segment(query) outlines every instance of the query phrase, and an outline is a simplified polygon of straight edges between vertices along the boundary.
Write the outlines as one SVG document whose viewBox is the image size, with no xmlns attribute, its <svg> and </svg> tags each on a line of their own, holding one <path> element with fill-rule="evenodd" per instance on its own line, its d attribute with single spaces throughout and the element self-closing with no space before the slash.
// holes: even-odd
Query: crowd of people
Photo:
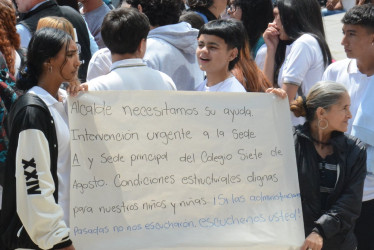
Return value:
<svg viewBox="0 0 374 250">
<path fill-rule="evenodd" d="M 320 0 L 134 0 L 120 1 L 84 0 L 0 0 L 0 114 L 2 131 L 0 140 L 0 249 L 75 249 L 69 235 L 70 145 L 66 105 L 67 92 L 73 95 L 80 91 L 119 90 L 150 90 L 222 92 L 264 92 L 288 99 L 292 115 L 295 149 L 305 233 L 302 250 L 374 250 L 374 162 L 374 6 L 371 0 L 357 0 L 355 6 L 348 10 L 342 19 L 344 36 L 342 42 L 348 59 L 334 62 L 325 37 Z M 328 0 L 325 4 L 328 9 L 339 1 Z"/>
</svg>

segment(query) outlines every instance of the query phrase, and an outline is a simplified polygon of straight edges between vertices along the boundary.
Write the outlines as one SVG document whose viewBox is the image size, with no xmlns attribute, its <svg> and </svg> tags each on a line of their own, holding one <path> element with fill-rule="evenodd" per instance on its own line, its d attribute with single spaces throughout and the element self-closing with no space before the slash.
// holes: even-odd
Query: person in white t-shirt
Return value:
<svg viewBox="0 0 374 250">
<path fill-rule="evenodd" d="M 290 103 L 298 96 L 307 95 L 311 87 L 317 82 L 321 80 L 324 70 L 331 62 L 331 54 L 326 42 L 322 19 L 318 2 L 314 0 L 278 0 L 274 10 L 274 22 L 270 23 L 263 36 L 267 47 L 267 51 L 264 68 L 264 73 L 273 84 L 282 88 L 287 92 Z M 293 125 L 303 124 L 305 119 L 292 116 L 292 121 Z"/>
<path fill-rule="evenodd" d="M 244 87 L 234 76 L 231 71 L 239 60 L 240 51 L 244 42 L 244 35 L 245 29 L 241 22 L 232 20 L 223 19 L 219 20 L 215 20 L 205 24 L 199 31 L 198 40 L 198 48 L 196 49 L 196 53 L 200 67 L 200 69 L 206 72 L 206 79 L 195 89 L 196 91 L 215 92 L 246 92 Z"/>
<path fill-rule="evenodd" d="M 323 80 L 331 80 L 339 82 L 345 85 L 351 97 L 351 108 L 352 118 L 349 123 L 347 133 L 354 135 L 366 144 L 367 152 L 367 173 L 364 185 L 363 200 L 361 214 L 356 223 L 355 233 L 358 240 L 358 250 L 370 250 L 374 249 L 374 242 L 372 238 L 374 235 L 374 108 L 374 9 L 374 5 L 370 4 L 354 7 L 346 13 L 342 20 L 344 37 L 341 43 L 343 45 L 348 58 L 331 64 L 326 70 L 323 76 Z"/>
<path fill-rule="evenodd" d="M 110 11 L 105 17 L 102 26 L 102 37 L 105 44 L 111 52 L 112 63 L 110 71 L 107 75 L 100 76 L 81 85 L 85 89 L 97 91 L 100 90 L 176 90 L 173 80 L 166 74 L 148 67 L 142 59 L 146 50 L 146 39 L 150 29 L 150 24 L 146 16 L 133 8 L 121 8 Z"/>
</svg>

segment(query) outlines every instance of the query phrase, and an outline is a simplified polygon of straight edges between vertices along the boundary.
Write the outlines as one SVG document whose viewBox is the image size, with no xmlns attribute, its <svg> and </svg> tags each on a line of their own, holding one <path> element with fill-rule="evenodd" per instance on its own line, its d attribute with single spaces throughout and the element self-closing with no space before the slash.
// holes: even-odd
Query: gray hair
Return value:
<svg viewBox="0 0 374 250">
<path fill-rule="evenodd" d="M 319 81 L 311 88 L 306 98 L 306 120 L 310 122 L 314 119 L 315 113 L 318 107 L 321 107 L 327 110 L 333 105 L 338 103 L 341 98 L 347 91 L 343 84 L 331 81 Z"/>
</svg>

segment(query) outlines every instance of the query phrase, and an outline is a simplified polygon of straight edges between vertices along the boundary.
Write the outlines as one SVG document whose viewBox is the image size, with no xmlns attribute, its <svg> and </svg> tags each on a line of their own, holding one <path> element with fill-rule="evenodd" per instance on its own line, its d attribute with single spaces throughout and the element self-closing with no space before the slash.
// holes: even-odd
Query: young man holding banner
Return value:
<svg viewBox="0 0 374 250">
<path fill-rule="evenodd" d="M 150 25 L 147 17 L 135 9 L 131 8 L 121 8 L 110 11 L 105 17 L 102 26 L 102 37 L 105 44 L 111 52 L 112 64 L 109 74 L 96 78 L 84 84 L 83 87 L 89 90 L 176 90 L 175 84 L 171 78 L 162 72 L 150 68 L 141 60 L 144 56 L 146 48 L 146 39 L 150 29 Z"/>
</svg>

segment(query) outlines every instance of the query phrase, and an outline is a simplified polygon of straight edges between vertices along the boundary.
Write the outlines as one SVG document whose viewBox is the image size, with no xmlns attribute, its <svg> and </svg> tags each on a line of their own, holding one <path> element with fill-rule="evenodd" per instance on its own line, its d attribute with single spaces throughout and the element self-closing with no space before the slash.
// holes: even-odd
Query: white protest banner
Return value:
<svg viewBox="0 0 374 250">
<path fill-rule="evenodd" d="M 71 236 L 77 250 L 94 249 L 198 249 L 231 249 L 235 248 L 256 249 L 299 249 L 304 239 L 303 222 L 289 109 L 287 99 L 282 100 L 271 94 L 249 93 L 221 93 L 150 91 L 106 91 L 83 93 L 79 98 L 69 98 L 69 116 L 72 157 L 70 218 Z"/>
</svg>

